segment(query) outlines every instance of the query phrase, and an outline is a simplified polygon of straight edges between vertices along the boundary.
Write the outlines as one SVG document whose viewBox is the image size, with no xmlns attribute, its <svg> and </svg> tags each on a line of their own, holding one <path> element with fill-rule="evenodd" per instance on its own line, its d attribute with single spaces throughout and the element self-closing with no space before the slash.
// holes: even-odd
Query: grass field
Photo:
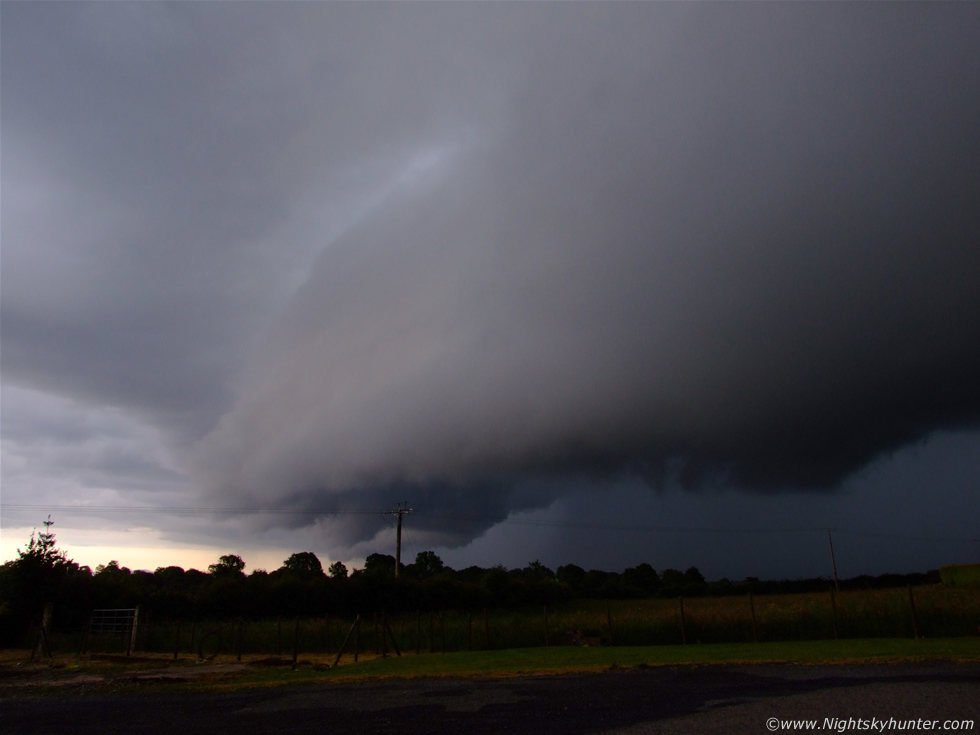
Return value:
<svg viewBox="0 0 980 735">
<path fill-rule="evenodd" d="M 874 639 L 757 643 L 611 647 L 603 648 L 560 647 L 519 649 L 379 658 L 353 665 L 344 661 L 328 674 L 333 677 L 446 676 L 491 676 L 588 671 L 670 665 L 704 665 L 771 662 L 809 664 L 904 661 L 936 659 L 980 662 L 980 638 L 932 640 Z"/>
<path fill-rule="evenodd" d="M 384 616 L 398 647 L 404 652 L 444 653 L 563 646 L 575 642 L 597 647 L 668 647 L 679 644 L 733 644 L 871 639 L 976 637 L 980 628 L 980 589 L 929 585 L 912 588 L 792 594 L 605 601 L 583 600 L 553 608 L 405 613 Z M 294 619 L 180 621 L 155 621 L 151 613 L 141 622 L 136 651 L 166 654 L 176 650 L 183 656 L 291 656 L 294 646 L 303 657 L 335 655 L 353 622 L 353 617 L 328 615 Z M 381 653 L 385 645 L 392 652 L 391 637 L 382 636 L 382 615 L 362 614 L 357 643 L 361 656 Z M 81 631 L 52 631 L 53 650 L 62 653 L 77 653 L 82 647 Z M 122 639 L 92 639 L 87 642 L 87 651 L 109 653 L 124 652 Z M 346 649 L 353 651 L 353 638 Z"/>
<path fill-rule="evenodd" d="M 801 665 L 879 663 L 938 660 L 980 662 L 980 637 L 947 639 L 865 639 L 755 643 L 611 647 L 588 648 L 565 646 L 394 656 L 384 658 L 369 656 L 356 663 L 347 655 L 336 668 L 329 668 L 334 657 L 323 655 L 301 656 L 294 671 L 289 658 L 273 659 L 243 655 L 240 665 L 234 656 L 220 656 L 205 665 L 188 656 L 174 662 L 170 655 L 144 654 L 128 659 L 122 656 L 62 656 L 26 664 L 29 651 L 0 651 L 0 669 L 4 670 L 3 682 L 16 681 L 17 675 L 34 676 L 42 669 L 63 682 L 86 675 L 117 683 L 157 682 L 188 689 L 232 688 L 426 677 L 505 677 L 640 669 L 657 666 L 780 663 Z"/>
</svg>

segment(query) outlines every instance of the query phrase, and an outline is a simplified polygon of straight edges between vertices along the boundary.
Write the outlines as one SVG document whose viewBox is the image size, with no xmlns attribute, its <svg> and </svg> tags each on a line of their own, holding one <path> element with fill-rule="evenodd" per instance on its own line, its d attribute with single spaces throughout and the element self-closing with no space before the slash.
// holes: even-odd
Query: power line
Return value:
<svg viewBox="0 0 980 735">
<path fill-rule="evenodd" d="M 132 513 L 156 513 L 190 515 L 198 514 L 265 515 L 382 515 L 387 511 L 381 510 L 358 509 L 352 510 L 332 510 L 311 508 L 303 509 L 204 507 L 180 506 L 117 506 L 24 504 L 0 504 L 0 510 L 35 510 L 56 512 L 105 513 L 117 512 Z"/>
<path fill-rule="evenodd" d="M 826 534 L 829 530 L 839 534 L 887 539 L 933 542 L 938 541 L 974 541 L 973 537 L 944 536 L 929 536 L 873 531 L 850 527 L 804 526 L 761 526 L 747 527 L 616 524 L 558 521 L 524 518 L 500 518 L 496 516 L 469 514 L 423 513 L 425 520 L 461 522 L 482 524 L 526 526 L 589 531 L 676 534 L 738 534 L 749 535 L 791 533 L 813 533 Z M 340 516 L 380 516 L 399 512 L 385 509 L 327 509 L 315 508 L 295 509 L 248 507 L 155 506 L 52 505 L 36 504 L 0 504 L 0 511 L 32 511 L 74 513 L 131 513 L 185 515 L 268 515 L 321 517 Z M 402 513 L 413 512 L 405 503 Z"/>
<path fill-rule="evenodd" d="M 200 514 L 245 515 L 294 515 L 317 516 L 352 515 L 393 515 L 414 512 L 405 505 L 399 504 L 399 510 L 343 509 L 326 509 L 312 508 L 298 509 L 239 507 L 151 506 L 58 505 L 36 504 L 0 504 L 0 510 L 28 510 L 74 513 L 152 513 L 190 515 Z M 756 533 L 773 532 L 826 532 L 826 527 L 753 527 L 745 528 L 647 525 L 586 523 L 500 517 L 487 515 L 426 513 L 425 517 L 432 520 L 519 525 L 589 530 L 656 532 Z"/>
</svg>

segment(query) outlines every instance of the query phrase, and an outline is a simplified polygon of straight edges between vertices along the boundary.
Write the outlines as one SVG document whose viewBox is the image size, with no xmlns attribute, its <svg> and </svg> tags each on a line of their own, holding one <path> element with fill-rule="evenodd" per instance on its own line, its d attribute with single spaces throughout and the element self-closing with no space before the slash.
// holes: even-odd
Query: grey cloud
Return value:
<svg viewBox="0 0 980 735">
<path fill-rule="evenodd" d="M 980 237 L 976 33 L 980 12 L 970 5 L 379 4 L 43 5 L 3 6 L 3 368 L 6 381 L 134 409 L 192 452 L 191 473 L 212 500 L 305 508 L 379 507 L 403 499 L 445 516 L 480 516 L 483 525 L 418 519 L 431 538 L 458 545 L 516 510 L 545 507 L 583 481 L 597 486 L 636 474 L 653 484 L 726 485 L 765 490 L 832 487 L 875 457 L 943 428 L 977 425 L 980 357 Z M 351 546 L 373 537 L 383 521 L 359 517 L 328 527 L 334 544 Z"/>
<path fill-rule="evenodd" d="M 428 143 L 441 144 L 455 115 L 444 103 L 487 75 L 426 86 L 446 73 L 447 61 L 467 47 L 426 22 L 432 10 L 405 16 L 417 33 L 407 34 L 396 13 L 306 7 L 156 6 L 140 9 L 81 4 L 74 6 L 5 6 L 3 32 L 4 283 L 3 288 L 4 373 L 10 379 L 95 400 L 121 401 L 154 420 L 169 423 L 185 440 L 205 431 L 228 405 L 228 380 L 249 351 L 252 336 L 302 279 L 311 259 L 348 225 L 343 221 L 411 156 L 421 134 Z M 492 112 L 479 91 L 458 102 L 483 119 Z M 405 75 L 417 84 L 408 92 Z"/>
<path fill-rule="evenodd" d="M 50 512 L 60 524 L 68 518 L 74 527 L 105 524 L 112 528 L 131 521 L 137 514 L 121 515 L 104 509 L 117 504 L 148 507 L 194 503 L 187 495 L 187 480 L 158 430 L 134 420 L 120 410 L 104 406 L 91 406 L 32 390 L 6 385 L 2 389 L 2 453 L 0 469 L 4 505 L 3 518 L 5 525 L 34 524 Z M 66 506 L 89 506 L 79 513 L 64 510 Z"/>
<path fill-rule="evenodd" d="M 879 454 L 939 429 L 976 422 L 980 394 L 972 377 L 980 366 L 978 293 L 980 216 L 967 201 L 979 185 L 974 129 L 980 110 L 971 89 L 978 70 L 962 64 L 970 42 L 953 17 L 890 14 L 883 26 L 873 13 L 802 10 L 697 11 L 683 18 L 663 55 L 655 40 L 668 37 L 654 8 L 641 30 L 617 25 L 616 10 L 608 13 L 620 43 L 597 43 L 596 27 L 571 29 L 606 52 L 595 56 L 581 38 L 548 35 L 520 51 L 525 73 L 511 91 L 512 115 L 505 124 L 414 187 L 408 187 L 323 254 L 305 287 L 276 326 L 235 407 L 200 448 L 200 476 L 221 494 L 327 507 L 392 501 L 410 493 L 435 508 L 459 501 L 494 519 L 521 507 L 508 497 L 518 478 L 633 474 L 695 486 L 711 481 L 758 489 L 832 486 Z M 535 502 L 545 504 L 562 492 L 554 482 Z"/>
</svg>

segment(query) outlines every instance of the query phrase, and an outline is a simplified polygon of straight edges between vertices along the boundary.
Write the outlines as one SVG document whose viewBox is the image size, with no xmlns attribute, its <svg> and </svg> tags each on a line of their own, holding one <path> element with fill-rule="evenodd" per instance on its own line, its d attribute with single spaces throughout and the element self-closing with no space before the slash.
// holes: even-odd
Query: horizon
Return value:
<svg viewBox="0 0 980 735">
<path fill-rule="evenodd" d="M 247 563 L 244 570 L 246 576 L 256 573 L 269 573 L 280 569 L 292 554 L 316 552 L 263 549 L 259 564 L 253 564 L 234 552 L 217 553 L 221 550 L 200 548 L 181 551 L 165 546 L 137 548 L 132 547 L 82 546 L 85 556 L 76 558 L 69 548 L 57 543 L 55 547 L 64 552 L 68 560 L 97 573 L 99 568 L 114 563 L 133 572 L 144 572 L 153 573 L 165 568 L 175 566 L 187 571 L 195 570 L 206 573 L 209 566 L 218 562 L 220 556 L 233 553 Z M 788 576 L 773 578 L 750 574 L 739 578 L 704 576 L 708 583 L 729 579 L 733 582 L 741 582 L 756 579 L 763 581 L 792 581 L 817 579 L 834 580 L 835 553 L 831 553 L 828 542 L 828 562 L 832 570 L 831 574 Z M 158 563 L 148 566 L 129 564 L 124 560 L 114 558 L 104 562 L 91 563 L 91 559 L 104 557 L 107 550 L 111 553 L 121 549 L 136 559 L 169 558 L 170 563 Z M 940 567 L 900 572 L 882 572 L 877 574 L 859 573 L 847 577 L 837 576 L 841 582 L 849 581 L 862 577 L 901 576 L 938 571 Z M 341 561 L 350 572 L 364 570 L 365 559 L 345 560 L 322 559 L 316 555 L 325 570 L 334 561 Z M 446 563 L 447 568 L 457 571 L 471 567 L 489 569 L 500 565 L 492 560 L 485 565 L 473 564 L 466 567 L 456 567 Z M 684 572 L 693 567 L 703 572 L 695 565 L 675 567 L 653 567 L 660 576 L 667 569 Z M 593 567 L 575 564 L 586 571 L 594 570 L 612 573 L 620 573 L 631 567 L 597 569 Z M 179 554 L 181 559 L 196 557 L 202 561 L 191 564 L 172 563 L 171 554 Z M 512 566 L 502 565 L 509 570 L 522 569 L 540 560 L 532 560 L 524 565 Z M 546 565 L 554 573 L 565 564 Z M 4 556 L 2 562 L 11 561 L 19 557 L 16 550 L 9 559 Z M 279 556 L 285 554 L 280 562 L 266 563 Z M 394 561 L 394 555 L 380 551 L 375 553 L 390 556 Z M 411 560 L 403 561 L 402 567 L 415 562 Z M 30 537 L 28 533 L 28 541 L 19 546 L 27 547 Z M 811 532 L 822 529 L 806 529 Z M 636 566 L 648 562 L 638 562 Z"/>
</svg>

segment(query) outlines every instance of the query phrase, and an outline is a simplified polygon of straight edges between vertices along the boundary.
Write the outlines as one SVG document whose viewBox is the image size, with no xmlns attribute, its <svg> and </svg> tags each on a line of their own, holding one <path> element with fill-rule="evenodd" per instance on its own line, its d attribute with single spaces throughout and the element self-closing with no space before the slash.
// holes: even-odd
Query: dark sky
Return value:
<svg viewBox="0 0 980 735">
<path fill-rule="evenodd" d="M 980 516 L 980 193 L 980 7 L 971 4 L 459 3 L 81 3 L 2 3 L 0 66 L 2 169 L 2 423 L 4 528 L 31 526 L 52 507 L 63 528 L 141 527 L 174 544 L 312 549 L 324 558 L 352 560 L 392 546 L 390 517 L 332 512 L 413 506 L 406 550 L 436 548 L 449 563 L 520 566 L 531 560 L 615 569 L 647 560 L 656 567 L 699 565 L 708 577 L 826 574 L 826 528 L 836 528 L 850 573 L 919 570 L 980 555 L 973 519 Z M 91 510 L 107 506 L 276 510 L 244 515 Z"/>
</svg>

